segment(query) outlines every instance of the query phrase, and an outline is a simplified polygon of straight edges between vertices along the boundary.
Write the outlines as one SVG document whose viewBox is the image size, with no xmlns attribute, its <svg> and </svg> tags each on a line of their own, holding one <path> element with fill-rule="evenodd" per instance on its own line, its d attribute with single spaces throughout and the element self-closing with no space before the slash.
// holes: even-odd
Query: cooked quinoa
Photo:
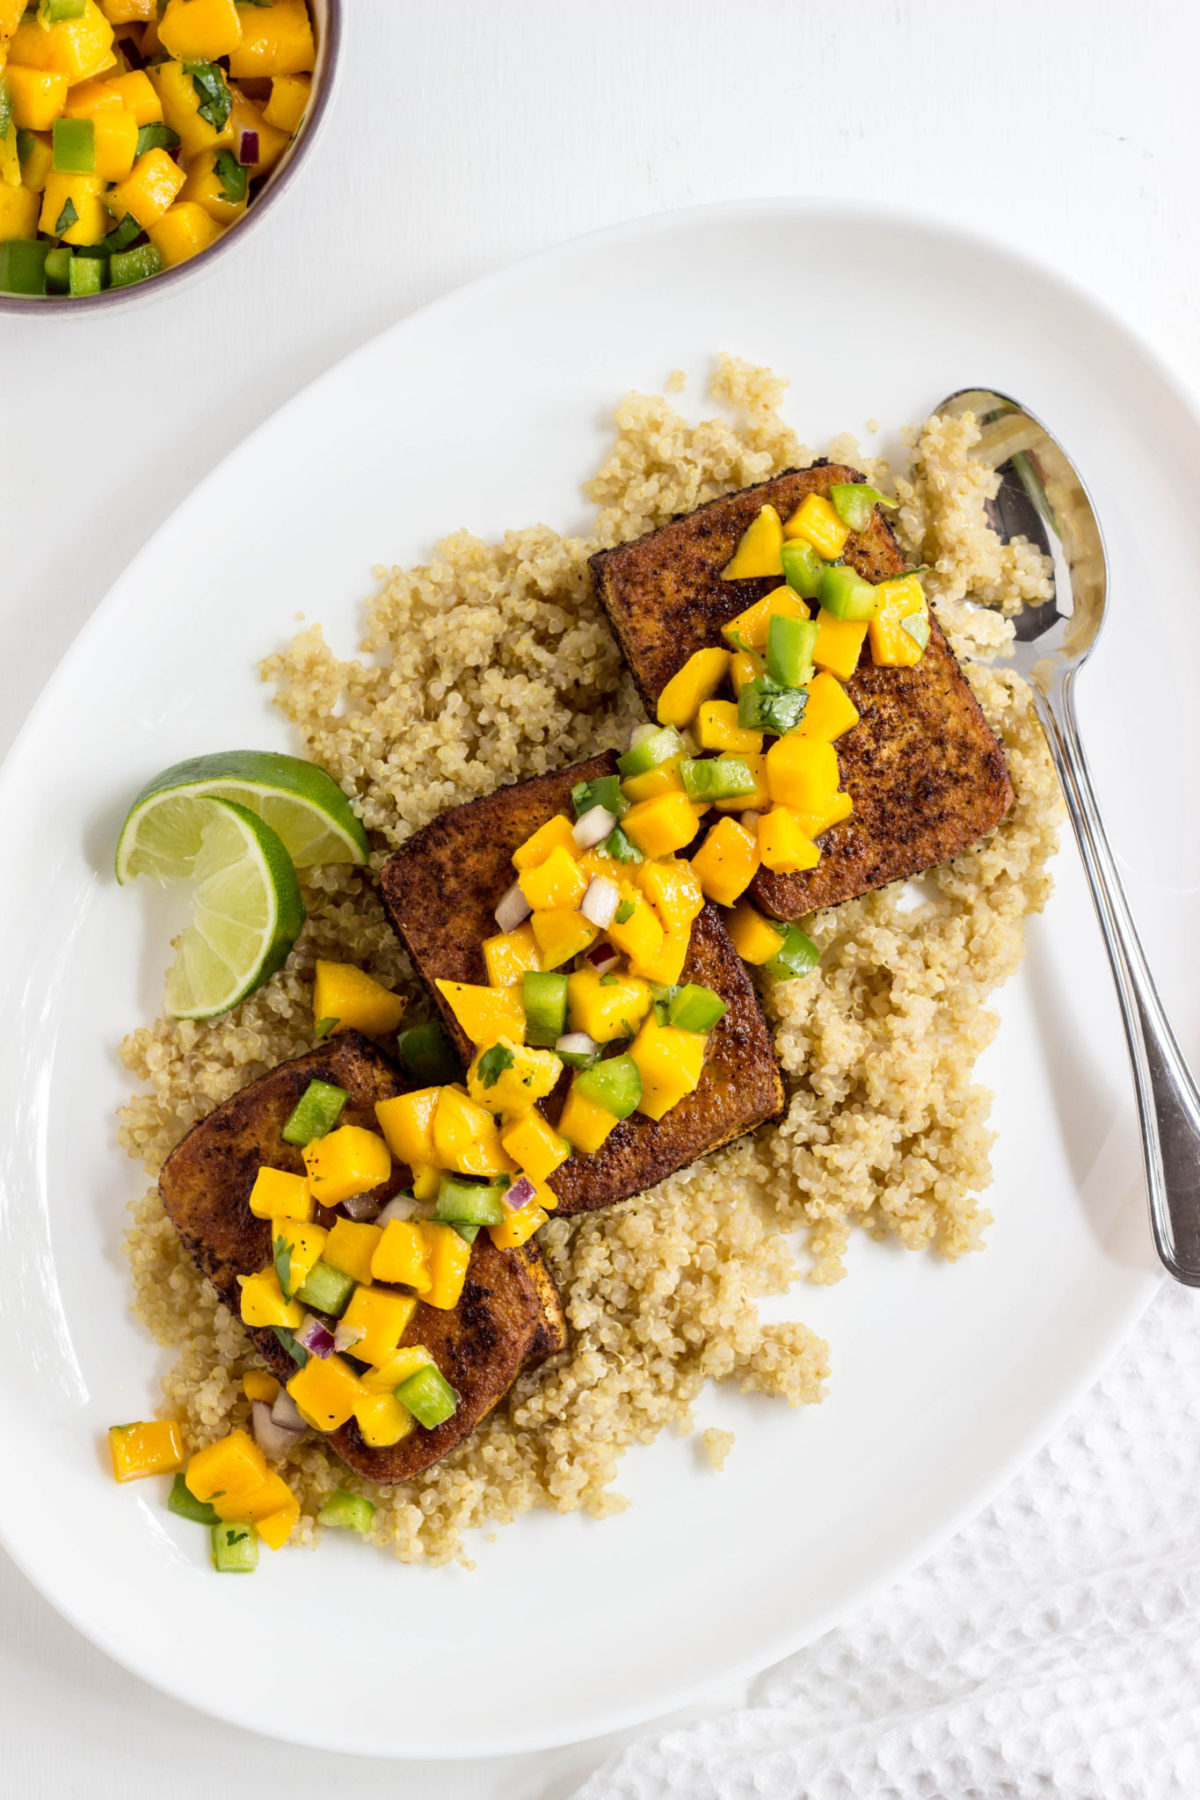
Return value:
<svg viewBox="0 0 1200 1800">
<path fill-rule="evenodd" d="M 986 1000 L 1020 963 L 1025 916 L 1046 902 L 1060 800 L 1028 692 L 1018 679 L 985 666 L 1013 629 L 1004 615 L 1047 592 L 1044 563 L 1030 545 L 1000 546 L 983 513 L 997 478 L 972 456 L 974 421 L 931 419 L 912 440 L 910 469 L 897 479 L 899 533 L 913 558 L 929 565 L 926 586 L 990 721 L 1005 745 L 1017 801 L 1000 828 L 974 849 L 911 886 L 871 894 L 808 921 L 823 957 L 812 977 L 765 988 L 790 1095 L 786 1117 L 614 1209 L 550 1223 L 539 1235 L 562 1291 L 573 1340 L 567 1353 L 528 1376 L 465 1444 L 413 1482 L 387 1490 L 356 1480 L 318 1438 L 304 1441 L 282 1470 L 302 1502 L 298 1540 L 313 1542 L 321 1499 L 339 1483 L 368 1493 L 377 1505 L 372 1537 L 407 1562 L 463 1557 L 463 1532 L 540 1506 L 602 1515 L 624 1506 L 612 1485 L 624 1448 L 691 1425 L 693 1405 L 707 1379 L 730 1381 L 798 1405 L 823 1398 L 828 1347 L 801 1323 L 762 1323 L 756 1301 L 786 1289 L 799 1272 L 787 1231 L 804 1227 L 812 1281 L 839 1280 L 855 1223 L 951 1258 L 978 1247 L 989 1216 L 978 1199 L 990 1180 L 989 1093 L 973 1081 L 974 1061 L 997 1027 Z M 662 396 L 629 395 L 618 408 L 613 452 L 585 491 L 597 509 L 591 537 L 571 540 L 539 525 L 486 545 L 463 531 L 438 544 L 428 565 L 377 570 L 360 661 L 339 662 L 314 626 L 262 667 L 307 754 L 335 774 L 372 833 L 377 866 L 400 840 L 448 806 L 624 742 L 642 714 L 588 580 L 588 554 L 809 458 L 780 414 L 785 382 L 767 370 L 723 358 L 712 385 L 726 415 L 691 425 Z M 317 956 L 353 961 L 424 1008 L 408 960 L 385 920 L 369 872 L 329 868 L 305 872 L 309 921 L 287 966 L 231 1016 L 208 1023 L 161 1021 L 131 1033 L 122 1055 L 143 1088 L 122 1112 L 121 1140 L 153 1177 L 185 1129 L 244 1084 L 312 1045 L 311 968 Z M 163 1410 L 182 1418 L 195 1446 L 246 1420 L 240 1376 L 256 1359 L 246 1336 L 190 1262 L 153 1189 L 136 1206 L 127 1241 L 138 1317 L 177 1357 L 164 1383 Z M 884 483 L 889 469 L 841 438 L 829 451 Z M 733 1434 L 709 1429 L 702 1442 L 716 1468 L 725 1460 Z"/>
</svg>

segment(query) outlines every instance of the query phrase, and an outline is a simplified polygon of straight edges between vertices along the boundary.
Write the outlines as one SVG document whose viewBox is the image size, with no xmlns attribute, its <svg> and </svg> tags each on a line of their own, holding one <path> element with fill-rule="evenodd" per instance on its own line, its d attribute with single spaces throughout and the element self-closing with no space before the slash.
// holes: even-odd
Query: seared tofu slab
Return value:
<svg viewBox="0 0 1200 1800">
<path fill-rule="evenodd" d="M 248 1085 L 191 1129 L 168 1159 L 158 1183 L 164 1206 L 195 1261 L 235 1316 L 241 1315 L 237 1277 L 263 1269 L 272 1256 L 272 1226 L 249 1212 L 249 1195 L 260 1165 L 305 1173 L 300 1150 L 283 1140 L 280 1130 L 312 1079 L 343 1088 L 350 1095 L 339 1122 L 377 1130 L 374 1103 L 409 1090 L 410 1085 L 371 1040 L 350 1031 Z M 401 1342 L 424 1345 L 460 1397 L 455 1415 L 432 1432 L 419 1428 L 391 1448 L 366 1446 L 354 1420 L 328 1436 L 333 1448 L 356 1473 L 382 1484 L 406 1480 L 437 1461 L 466 1436 L 508 1390 L 521 1367 L 566 1347 L 566 1325 L 553 1281 L 533 1241 L 517 1250 L 498 1251 L 485 1230 L 476 1239 L 460 1304 L 452 1312 L 419 1304 Z M 295 1372 L 295 1365 L 271 1330 L 247 1328 L 267 1365 L 284 1382 Z M 410 1171 L 396 1164 L 382 1199 L 406 1185 Z M 318 1221 L 329 1225 L 337 1215 L 318 1210 Z"/>
<path fill-rule="evenodd" d="M 385 905 L 465 1062 L 473 1054 L 469 1042 L 433 983 L 437 980 L 486 983 L 482 942 L 496 931 L 494 907 L 515 878 L 510 857 L 520 844 L 557 812 L 571 813 L 572 785 L 615 773 L 616 757 L 610 753 L 558 772 L 523 782 L 447 811 L 403 843 L 386 864 L 380 880 Z M 707 1060 L 699 1086 L 656 1123 L 636 1112 L 617 1127 L 595 1155 L 573 1155 L 549 1180 L 565 1215 L 618 1202 L 649 1187 L 709 1151 L 780 1113 L 785 1098 L 770 1035 L 754 987 L 728 938 L 717 909 L 708 904 L 695 922 L 682 979 L 714 988 L 726 1002 L 727 1012 L 709 1035 Z M 566 1083 L 542 1107 L 552 1122 L 558 1121 Z"/>
<path fill-rule="evenodd" d="M 920 663 L 910 668 L 876 667 L 866 646 L 847 690 L 860 714 L 860 722 L 836 742 L 843 784 L 853 797 L 854 815 L 822 835 L 821 862 L 810 871 L 785 875 L 761 869 L 749 893 L 760 909 L 779 919 L 794 919 L 947 861 L 997 825 L 1014 799 L 1002 753 L 932 612 L 930 639 Z M 820 462 L 714 501 L 642 537 L 591 557 L 592 581 L 651 716 L 662 688 L 697 649 L 722 644 L 721 626 L 780 584 L 780 576 L 725 582 L 720 576 L 744 531 L 768 502 L 786 520 L 808 493 L 864 478 L 848 467 Z M 848 538 L 844 560 L 874 583 L 905 572 L 905 561 L 878 506 L 867 529 Z"/>
</svg>

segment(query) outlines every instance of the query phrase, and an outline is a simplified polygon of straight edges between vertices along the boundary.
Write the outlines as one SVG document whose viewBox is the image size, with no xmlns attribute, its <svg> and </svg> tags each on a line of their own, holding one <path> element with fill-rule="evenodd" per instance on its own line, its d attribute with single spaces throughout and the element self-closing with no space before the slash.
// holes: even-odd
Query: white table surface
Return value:
<svg viewBox="0 0 1200 1800">
<path fill-rule="evenodd" d="M 1194 115 L 1200 8 L 1185 0 L 867 0 L 851 6 L 794 0 L 351 0 L 340 93 L 313 168 L 238 253 L 183 296 L 108 316 L 0 321 L 1 750 L 7 749 L 27 709 L 80 625 L 141 543 L 219 458 L 296 389 L 393 320 L 468 278 L 563 238 L 640 214 L 711 200 L 774 194 L 816 194 L 890 201 L 982 228 L 1052 263 L 1106 297 L 1200 393 Z M 194 1800 L 285 1792 L 295 1800 L 567 1796 L 621 1739 L 502 1761 L 436 1765 L 372 1764 L 289 1749 L 212 1722 L 146 1687 L 95 1651 L 58 1618 L 0 1553 L 0 1790 L 8 1800 Z M 712 1710 L 742 1697 L 714 1695 Z"/>
</svg>

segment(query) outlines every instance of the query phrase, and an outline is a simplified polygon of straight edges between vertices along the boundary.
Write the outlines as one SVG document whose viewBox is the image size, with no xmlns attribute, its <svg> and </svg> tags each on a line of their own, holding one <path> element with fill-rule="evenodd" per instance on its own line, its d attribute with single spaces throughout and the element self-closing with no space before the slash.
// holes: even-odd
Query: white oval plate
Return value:
<svg viewBox="0 0 1200 1800">
<path fill-rule="evenodd" d="M 165 1513 L 161 1482 L 118 1488 L 105 1467 L 104 1428 L 152 1407 L 160 1353 L 132 1319 L 120 1238 L 140 1177 L 115 1146 L 111 1117 L 126 1087 L 114 1049 L 125 1028 L 157 1009 L 167 942 L 143 892 L 117 890 L 109 862 L 122 808 L 147 774 L 185 755 L 235 744 L 288 745 L 252 665 L 308 614 L 348 650 L 374 562 L 420 558 L 439 535 L 464 524 L 485 534 L 542 519 L 578 529 L 587 515 L 578 489 L 607 443 L 612 404 L 630 386 L 656 390 L 676 365 L 700 377 L 724 348 L 792 375 L 794 421 L 812 446 L 839 430 L 916 421 L 947 391 L 981 382 L 1023 396 L 1075 452 L 1099 506 L 1112 559 L 1113 615 L 1082 689 L 1082 713 L 1100 790 L 1150 952 L 1190 1052 L 1200 1048 L 1195 906 L 1200 842 L 1181 825 L 1168 774 L 1200 767 L 1200 614 L 1189 599 L 1200 557 L 1200 518 L 1184 471 L 1200 466 L 1198 422 L 1148 353 L 1085 297 L 1009 253 L 926 224 L 843 207 L 776 201 L 655 218 L 572 244 L 485 280 L 400 323 L 295 399 L 218 468 L 155 536 L 102 605 L 44 694 L 0 779 L 5 835 L 0 1254 L 6 1304 L 0 1347 L 0 1529 L 10 1551 L 50 1600 L 91 1639 L 144 1678 L 214 1715 L 303 1744 L 382 1755 L 436 1757 L 524 1750 L 598 1734 L 669 1710 L 810 1640 L 935 1545 L 1028 1456 L 1111 1353 L 1154 1289 L 1126 1067 L 1110 982 L 1072 852 L 1059 858 L 1057 892 L 1004 1003 L 1005 1027 L 986 1064 L 999 1132 L 988 1251 L 954 1267 L 864 1240 L 853 1247 L 851 1279 L 832 1291 L 797 1286 L 782 1309 L 829 1334 L 835 1367 L 828 1404 L 804 1412 L 719 1391 L 704 1399 L 701 1423 L 734 1424 L 738 1444 L 721 1476 L 673 1437 L 627 1457 L 619 1481 L 635 1505 L 605 1524 L 539 1512 L 475 1546 L 476 1571 L 407 1569 L 333 1533 L 316 1555 L 266 1555 L 256 1579 L 230 1583 L 207 1567 L 203 1533 Z"/>
</svg>

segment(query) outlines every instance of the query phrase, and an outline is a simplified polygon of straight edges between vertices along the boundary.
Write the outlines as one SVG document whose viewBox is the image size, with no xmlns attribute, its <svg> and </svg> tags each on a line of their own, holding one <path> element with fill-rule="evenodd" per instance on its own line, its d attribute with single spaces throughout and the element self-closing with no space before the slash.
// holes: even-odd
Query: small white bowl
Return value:
<svg viewBox="0 0 1200 1800">
<path fill-rule="evenodd" d="M 239 243 L 290 184 L 309 156 L 327 110 L 339 61 L 345 0 L 310 0 L 316 36 L 317 52 L 312 99 L 300 131 L 271 172 L 258 195 L 239 221 L 201 253 L 144 281 L 92 295 L 71 296 L 65 295 L 28 296 L 0 293 L 0 314 L 42 314 L 62 311 L 76 316 L 82 310 L 104 309 L 167 294 L 194 277 Z"/>
</svg>

